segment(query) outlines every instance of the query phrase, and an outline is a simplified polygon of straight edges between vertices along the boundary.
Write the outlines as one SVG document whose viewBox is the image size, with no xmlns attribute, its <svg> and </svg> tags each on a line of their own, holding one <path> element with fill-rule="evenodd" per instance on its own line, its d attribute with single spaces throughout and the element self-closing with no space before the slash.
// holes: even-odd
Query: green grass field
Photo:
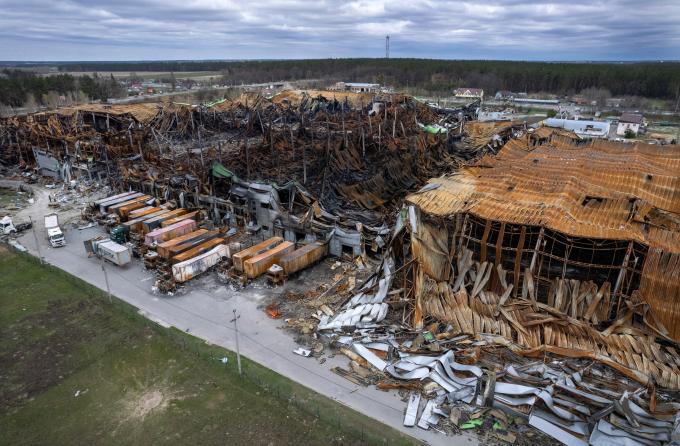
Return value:
<svg viewBox="0 0 680 446">
<path fill-rule="evenodd" d="M 173 329 L 165 329 L 139 316 L 131 306 L 119 301 L 110 304 L 101 291 L 53 267 L 40 265 L 35 258 L 12 252 L 0 244 L 0 445 L 72 445 L 243 444 L 266 445 L 309 444 L 412 444 L 411 440 L 393 430 L 245 359 L 243 377 L 238 377 L 234 354 Z M 226 366 L 218 360 L 225 356 L 230 359 Z"/>
</svg>

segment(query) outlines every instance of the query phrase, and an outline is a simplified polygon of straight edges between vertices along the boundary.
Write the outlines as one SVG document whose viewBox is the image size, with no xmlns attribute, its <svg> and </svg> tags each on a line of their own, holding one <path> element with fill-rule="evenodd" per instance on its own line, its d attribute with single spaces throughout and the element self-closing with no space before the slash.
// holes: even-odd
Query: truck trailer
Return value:
<svg viewBox="0 0 680 446">
<path fill-rule="evenodd" d="M 57 213 L 51 213 L 44 216 L 44 224 L 46 231 L 48 240 L 51 246 L 55 248 L 65 246 L 66 242 L 62 231 L 59 225 L 59 221 Z"/>
<path fill-rule="evenodd" d="M 129 247 L 117 243 L 108 238 L 100 237 L 84 241 L 85 249 L 88 254 L 93 254 L 118 266 L 122 266 L 131 262 L 132 255 Z"/>
</svg>

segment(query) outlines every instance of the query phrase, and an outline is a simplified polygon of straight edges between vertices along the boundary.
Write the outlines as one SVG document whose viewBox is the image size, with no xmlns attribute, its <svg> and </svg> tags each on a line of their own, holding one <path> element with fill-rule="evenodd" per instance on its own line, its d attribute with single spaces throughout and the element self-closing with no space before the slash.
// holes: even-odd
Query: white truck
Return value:
<svg viewBox="0 0 680 446">
<path fill-rule="evenodd" d="M 62 231 L 59 226 L 58 214 L 52 213 L 44 216 L 45 229 L 46 229 L 48 241 L 52 247 L 58 247 L 65 246 L 66 242 Z"/>
<path fill-rule="evenodd" d="M 114 242 L 108 238 L 100 237 L 84 241 L 85 249 L 89 256 L 91 255 L 95 255 L 111 262 L 119 266 L 123 266 L 131 261 L 131 248 Z"/>
<path fill-rule="evenodd" d="M 17 230 L 13 224 L 12 219 L 8 216 L 4 216 L 0 221 L 0 235 L 12 235 L 16 234 Z"/>
<path fill-rule="evenodd" d="M 8 235 L 14 237 L 19 233 L 32 228 L 32 222 L 25 222 L 14 225 L 12 218 L 8 216 L 4 216 L 0 221 L 0 236 L 4 235 Z"/>
</svg>

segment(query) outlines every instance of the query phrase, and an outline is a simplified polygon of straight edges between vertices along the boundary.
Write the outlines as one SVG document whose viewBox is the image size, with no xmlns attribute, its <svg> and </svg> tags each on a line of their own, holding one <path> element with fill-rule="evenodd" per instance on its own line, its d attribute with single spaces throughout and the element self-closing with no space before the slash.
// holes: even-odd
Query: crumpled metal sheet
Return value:
<svg viewBox="0 0 680 446">
<path fill-rule="evenodd" d="M 321 321 L 318 326 L 318 330 L 336 330 L 345 327 L 356 327 L 365 326 L 380 322 L 385 319 L 388 311 L 388 305 L 382 302 L 386 297 L 392 282 L 394 267 L 394 263 L 392 259 L 388 258 L 383 261 L 381 278 L 374 276 L 365 283 L 360 290 L 345 306 L 344 310 L 335 314 L 332 318 L 326 315 L 322 316 Z"/>
</svg>

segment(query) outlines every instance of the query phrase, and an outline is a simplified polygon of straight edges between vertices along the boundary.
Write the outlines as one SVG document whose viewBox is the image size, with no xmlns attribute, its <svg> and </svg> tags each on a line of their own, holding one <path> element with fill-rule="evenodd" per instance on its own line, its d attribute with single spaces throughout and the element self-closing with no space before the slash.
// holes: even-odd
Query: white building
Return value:
<svg viewBox="0 0 680 446">
<path fill-rule="evenodd" d="M 469 88 L 466 87 L 462 88 L 458 88 L 454 90 L 454 96 L 464 98 L 483 99 L 484 93 L 484 89 L 474 88 Z"/>
<path fill-rule="evenodd" d="M 639 132 L 640 128 L 643 124 L 643 116 L 640 114 L 633 114 L 625 113 L 620 117 L 616 132 L 618 136 L 625 136 L 627 130 L 632 131 L 636 136 Z"/>
<path fill-rule="evenodd" d="M 552 118 L 550 118 L 543 121 L 544 126 L 556 128 L 562 128 L 566 130 L 572 131 L 581 138 L 607 138 L 610 130 L 610 126 L 609 122 L 603 121 L 575 120 Z"/>
<path fill-rule="evenodd" d="M 331 90 L 344 91 L 350 91 L 356 93 L 377 93 L 381 91 L 381 85 L 374 83 L 361 83 L 341 82 L 337 82 L 334 86 L 330 88 Z"/>
</svg>

